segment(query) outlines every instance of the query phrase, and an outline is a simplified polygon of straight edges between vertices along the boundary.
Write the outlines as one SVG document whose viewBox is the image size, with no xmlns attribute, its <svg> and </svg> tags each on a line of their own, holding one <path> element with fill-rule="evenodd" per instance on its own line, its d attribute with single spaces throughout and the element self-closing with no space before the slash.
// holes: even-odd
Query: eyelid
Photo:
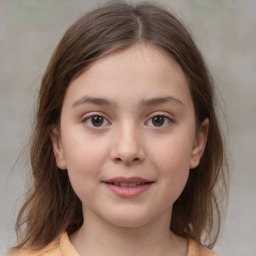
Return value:
<svg viewBox="0 0 256 256">
<path fill-rule="evenodd" d="M 158 111 L 160 112 L 154 112 L 148 115 L 147 119 L 149 119 L 156 116 L 161 116 L 169 118 L 169 119 L 174 121 L 174 119 L 173 115 L 172 115 L 169 113 L 162 111 Z"/>
<path fill-rule="evenodd" d="M 110 125 L 111 123 L 104 113 L 100 112 L 90 112 L 88 113 L 84 115 L 83 115 L 82 119 L 82 123 L 86 123 L 86 121 L 87 121 L 94 116 L 98 116 L 101 117 L 109 123 L 107 125 L 99 126 L 99 127 L 91 125 L 85 124 L 91 128 L 95 128 L 98 129 L 103 128 Z"/>
<path fill-rule="evenodd" d="M 149 125 L 155 128 L 161 129 L 165 128 L 171 124 L 169 123 L 173 123 L 174 121 L 174 120 L 173 116 L 168 113 L 164 112 L 155 112 L 151 114 L 150 114 L 147 119 L 145 123 L 146 124 L 151 120 L 152 120 L 153 117 L 160 116 L 168 119 L 169 121 L 167 125 L 161 126 L 159 126 Z"/>
</svg>

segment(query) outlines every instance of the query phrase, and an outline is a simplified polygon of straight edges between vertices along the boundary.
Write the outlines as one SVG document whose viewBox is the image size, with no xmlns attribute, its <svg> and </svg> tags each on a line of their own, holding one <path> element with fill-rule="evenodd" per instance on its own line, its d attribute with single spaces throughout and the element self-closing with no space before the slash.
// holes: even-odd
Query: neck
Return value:
<svg viewBox="0 0 256 256">
<path fill-rule="evenodd" d="M 120 227 L 112 225 L 92 214 L 88 213 L 82 226 L 79 230 L 70 236 L 70 239 L 80 256 L 103 256 L 126 256 L 134 255 L 138 256 L 173 255 L 180 255 L 185 256 L 187 251 L 186 240 L 175 235 L 169 230 L 170 216 L 166 215 L 156 221 L 147 224 L 139 227 Z"/>
</svg>

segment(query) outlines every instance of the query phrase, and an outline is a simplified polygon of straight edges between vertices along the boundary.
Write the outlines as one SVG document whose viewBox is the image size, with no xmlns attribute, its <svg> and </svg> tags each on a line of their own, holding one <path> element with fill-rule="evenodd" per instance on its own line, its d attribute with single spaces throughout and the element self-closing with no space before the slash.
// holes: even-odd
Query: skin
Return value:
<svg viewBox="0 0 256 256">
<path fill-rule="evenodd" d="M 194 108 L 185 75 L 177 63 L 161 49 L 149 44 L 138 44 L 123 50 L 108 54 L 96 61 L 77 78 L 71 82 L 64 99 L 61 115 L 60 128 L 54 128 L 51 134 L 57 165 L 60 169 L 67 170 L 74 190 L 83 203 L 84 224 L 80 229 L 70 236 L 71 241 L 80 255 L 122 255 L 187 255 L 187 241 L 173 234 L 169 229 L 173 204 L 179 196 L 184 188 L 190 171 L 198 165 L 206 144 L 208 128 L 208 120 L 204 121 L 200 126 L 196 127 Z M 130 198 L 121 197 L 110 191 L 103 181 L 119 176 L 126 177 L 140 177 L 153 182 L 147 190 L 137 196 Z M 93 122 L 92 115 L 98 115 L 100 122 Z M 153 121 L 156 116 L 161 119 Z"/>
</svg>

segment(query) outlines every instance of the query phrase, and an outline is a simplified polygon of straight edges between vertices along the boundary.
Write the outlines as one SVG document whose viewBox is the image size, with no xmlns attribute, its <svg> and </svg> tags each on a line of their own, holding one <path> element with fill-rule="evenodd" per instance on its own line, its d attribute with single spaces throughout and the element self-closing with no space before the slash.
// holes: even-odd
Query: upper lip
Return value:
<svg viewBox="0 0 256 256">
<path fill-rule="evenodd" d="M 151 182 L 151 183 L 154 181 L 146 179 L 139 177 L 115 177 L 107 180 L 102 181 L 108 183 L 147 183 Z"/>
</svg>

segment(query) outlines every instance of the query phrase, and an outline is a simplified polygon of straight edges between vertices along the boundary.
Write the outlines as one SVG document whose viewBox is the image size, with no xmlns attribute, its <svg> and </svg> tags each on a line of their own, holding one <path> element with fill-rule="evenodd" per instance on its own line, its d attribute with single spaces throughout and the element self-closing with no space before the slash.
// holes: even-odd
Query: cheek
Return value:
<svg viewBox="0 0 256 256">
<path fill-rule="evenodd" d="M 69 178 L 73 188 L 76 193 L 81 200 L 81 195 L 85 196 L 92 191 L 96 183 L 96 182 L 100 182 L 100 177 L 101 167 L 103 163 L 106 156 L 106 147 L 97 143 L 93 143 L 87 140 L 79 140 L 71 139 L 63 142 L 64 150 L 64 156 L 66 161 Z M 65 142 L 68 143 L 68 147 L 65 147 Z"/>
<path fill-rule="evenodd" d="M 154 147 L 152 147 L 150 152 L 151 158 L 154 162 L 159 168 L 161 170 L 163 170 L 163 174 L 169 175 L 171 172 L 167 170 L 172 170 L 173 173 L 182 173 L 182 171 L 190 170 L 189 169 L 193 144 L 192 136 L 188 136 L 184 135 L 178 136 L 176 135 L 172 137 L 163 139 L 162 141 L 158 141 L 158 143 L 154 142 Z"/>
<path fill-rule="evenodd" d="M 176 138 L 174 139 L 166 140 L 165 143 L 159 143 L 159 145 L 155 145 L 155 150 L 151 152 L 151 159 L 154 166 L 158 173 L 162 187 L 164 188 L 162 197 L 170 202 L 174 202 L 179 196 L 183 190 L 186 184 L 190 170 L 191 148 L 192 148 L 191 143 L 187 142 L 191 140 L 183 139 L 185 140 Z"/>
<path fill-rule="evenodd" d="M 89 170 L 97 168 L 98 165 L 102 163 L 105 158 L 107 154 L 107 146 L 104 139 L 98 139 L 94 137 L 87 136 L 78 131 L 71 132 L 63 136 L 63 141 L 64 157 L 66 161 L 67 165 L 67 169 L 70 169 L 71 171 L 82 170 Z"/>
</svg>

